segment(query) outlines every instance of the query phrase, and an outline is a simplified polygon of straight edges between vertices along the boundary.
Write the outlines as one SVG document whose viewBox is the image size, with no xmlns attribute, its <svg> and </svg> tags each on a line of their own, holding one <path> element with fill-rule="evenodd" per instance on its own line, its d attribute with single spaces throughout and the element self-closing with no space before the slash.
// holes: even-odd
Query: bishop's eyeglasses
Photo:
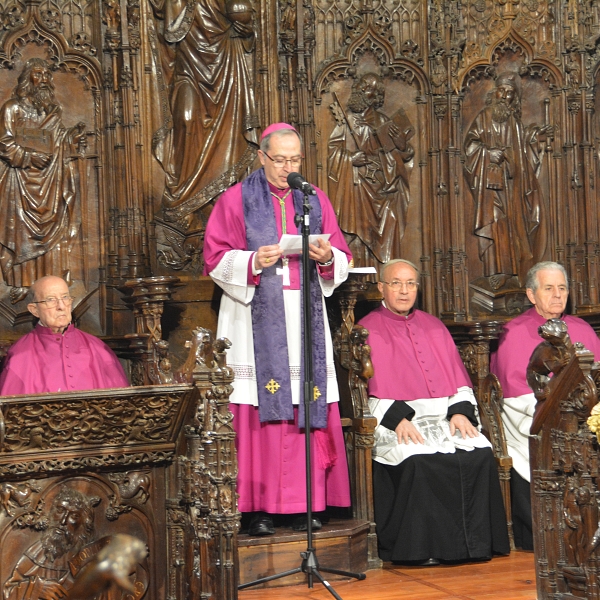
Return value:
<svg viewBox="0 0 600 600">
<path fill-rule="evenodd" d="M 274 166 L 278 168 L 283 168 L 288 161 L 292 168 L 298 168 L 302 161 L 302 156 L 297 156 L 287 159 L 280 156 L 272 157 L 267 153 L 263 151 L 263 152 L 272 162 Z"/>
<path fill-rule="evenodd" d="M 393 291 L 398 291 L 402 289 L 406 289 L 407 291 L 412 292 L 418 289 L 419 282 L 413 280 L 405 281 L 394 280 L 390 282 L 385 281 L 381 281 L 390 287 Z"/>
</svg>

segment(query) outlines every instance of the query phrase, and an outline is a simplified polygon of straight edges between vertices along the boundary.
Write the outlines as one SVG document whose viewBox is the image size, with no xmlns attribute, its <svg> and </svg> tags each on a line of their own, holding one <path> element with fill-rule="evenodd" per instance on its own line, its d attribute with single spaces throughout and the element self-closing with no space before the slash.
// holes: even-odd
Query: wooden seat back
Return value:
<svg viewBox="0 0 600 600">
<path fill-rule="evenodd" d="M 590 429 L 600 430 L 598 399 L 598 385 L 600 381 L 600 371 L 592 353 L 579 344 L 572 344 L 567 334 L 562 340 L 546 338 L 535 350 L 528 368 L 528 381 L 538 381 L 534 386 L 537 403 L 531 430 L 530 449 L 532 518 L 538 599 L 575 598 L 600 599 L 598 553 L 600 530 L 598 519 L 598 508 L 600 464 L 598 439 Z"/>
</svg>

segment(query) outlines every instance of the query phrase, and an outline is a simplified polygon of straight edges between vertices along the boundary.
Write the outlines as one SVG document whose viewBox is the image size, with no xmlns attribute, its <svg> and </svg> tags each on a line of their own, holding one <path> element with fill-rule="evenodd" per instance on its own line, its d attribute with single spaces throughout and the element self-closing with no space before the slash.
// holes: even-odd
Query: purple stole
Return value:
<svg viewBox="0 0 600 600">
<path fill-rule="evenodd" d="M 255 361 L 258 395 L 259 417 L 261 422 L 295 419 L 292 400 L 282 281 L 281 275 L 276 275 L 276 267 L 263 270 L 251 304 Z M 261 246 L 275 244 L 279 241 L 273 203 L 264 170 L 260 168 L 242 182 L 242 198 L 248 250 L 255 251 Z M 321 288 L 319 284 L 317 270 L 313 263 L 310 270 L 310 310 L 312 327 L 314 384 L 320 395 L 310 406 L 311 428 L 323 428 L 327 427 L 327 405 L 326 401 L 327 369 L 325 353 L 325 339 Z M 322 219 L 321 206 L 317 196 L 311 196 L 310 234 L 322 233 Z M 294 189 L 293 196 L 296 214 L 303 214 L 303 193 Z M 299 426 L 304 427 L 304 403 L 302 399 L 299 408 Z M 302 324 L 302 340 L 304 340 L 303 319 Z M 300 374 L 304 373 L 303 359 Z M 301 399 L 305 395 L 302 388 Z"/>
</svg>

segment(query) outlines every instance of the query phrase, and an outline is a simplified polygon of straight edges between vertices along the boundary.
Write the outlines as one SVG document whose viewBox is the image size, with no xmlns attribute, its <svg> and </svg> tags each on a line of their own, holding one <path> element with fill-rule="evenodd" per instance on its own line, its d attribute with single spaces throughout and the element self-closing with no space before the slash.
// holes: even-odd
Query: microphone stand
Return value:
<svg viewBox="0 0 600 600">
<path fill-rule="evenodd" d="M 336 600 L 343 600 L 336 592 L 329 582 L 323 578 L 320 571 L 362 580 L 366 578 L 365 573 L 350 572 L 332 568 L 320 567 L 313 544 L 312 509 L 312 484 L 310 430 L 310 417 L 311 403 L 314 399 L 314 385 L 311 318 L 310 311 L 310 277 L 309 270 L 310 266 L 309 251 L 310 219 L 309 213 L 311 209 L 307 191 L 303 189 L 304 196 L 303 207 L 303 216 L 295 215 L 295 222 L 297 226 L 302 225 L 302 282 L 303 306 L 302 315 L 304 331 L 304 346 L 303 350 L 304 364 L 303 397 L 305 412 L 305 453 L 306 475 L 307 527 L 307 551 L 299 553 L 302 559 L 301 565 L 291 570 L 258 579 L 238 586 L 240 590 L 256 585 L 281 578 L 301 572 L 306 573 L 308 577 L 308 587 L 313 589 L 313 577 L 319 580 Z"/>
</svg>

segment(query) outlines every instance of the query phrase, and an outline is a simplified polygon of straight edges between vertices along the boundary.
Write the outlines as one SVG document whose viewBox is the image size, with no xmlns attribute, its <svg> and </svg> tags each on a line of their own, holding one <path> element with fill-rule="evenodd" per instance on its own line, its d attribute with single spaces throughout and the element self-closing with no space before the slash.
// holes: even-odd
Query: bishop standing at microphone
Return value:
<svg viewBox="0 0 600 600">
<path fill-rule="evenodd" d="M 304 193 L 308 194 L 310 205 L 310 235 L 330 234 L 309 245 L 310 271 L 310 310 L 312 331 L 315 398 L 310 412 L 313 530 L 322 527 L 318 514 L 328 506 L 345 507 L 350 505 L 349 477 L 338 404 L 339 396 L 335 374 L 331 338 L 324 301 L 347 277 L 351 256 L 330 202 L 324 192 L 306 182 L 300 174 L 303 159 L 302 140 L 295 128 L 285 122 L 269 125 L 263 132 L 258 154 L 262 167 L 228 190 L 217 200 L 206 227 L 204 249 L 205 271 L 223 290 L 219 313 L 217 335 L 227 337 L 232 343 L 227 362 L 235 371 L 234 390 L 230 398 L 237 446 L 239 511 L 249 514 L 249 535 L 268 535 L 274 533 L 274 522 L 282 521 L 280 515 L 291 515 L 292 526 L 298 530 L 306 529 L 306 510 L 304 408 L 302 400 L 303 366 L 302 296 L 301 255 L 284 256 L 279 243 L 282 234 L 301 234 L 294 217 L 303 214 Z"/>
</svg>

